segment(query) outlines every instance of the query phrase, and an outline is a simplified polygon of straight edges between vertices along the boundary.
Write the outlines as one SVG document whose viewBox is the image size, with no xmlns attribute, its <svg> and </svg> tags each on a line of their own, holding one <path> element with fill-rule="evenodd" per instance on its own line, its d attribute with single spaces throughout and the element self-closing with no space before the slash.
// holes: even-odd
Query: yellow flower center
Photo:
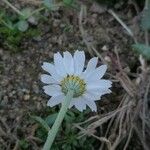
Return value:
<svg viewBox="0 0 150 150">
<path fill-rule="evenodd" d="M 86 84 L 84 80 L 79 78 L 78 76 L 70 75 L 68 75 L 68 76 L 64 78 L 61 82 L 61 88 L 62 92 L 66 95 L 68 91 L 69 90 L 73 90 L 74 92 L 73 98 L 74 97 L 78 97 L 80 96 L 85 92 L 86 88 Z"/>
</svg>

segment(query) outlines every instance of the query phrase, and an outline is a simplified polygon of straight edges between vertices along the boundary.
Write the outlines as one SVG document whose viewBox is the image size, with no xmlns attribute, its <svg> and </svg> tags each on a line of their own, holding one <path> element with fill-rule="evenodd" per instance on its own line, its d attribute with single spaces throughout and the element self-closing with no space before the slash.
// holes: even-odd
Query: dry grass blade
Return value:
<svg viewBox="0 0 150 150">
<path fill-rule="evenodd" d="M 91 56 L 95 55 L 94 54 L 93 52 L 95 52 L 96 55 L 100 58 L 103 63 L 108 64 L 106 62 L 101 55 L 95 48 L 92 43 L 87 40 L 87 37 L 89 37 L 86 31 L 84 30 L 83 25 L 83 18 L 86 18 L 86 6 L 82 5 L 81 4 L 81 9 L 79 15 L 79 29 L 81 33 L 82 38 L 84 42 L 87 47 L 88 51 Z"/>
<path fill-rule="evenodd" d="M 118 66 L 120 71 L 116 76 L 116 77 L 120 82 L 122 86 L 131 97 L 134 97 L 136 92 L 136 90 L 135 86 L 124 71 L 121 64 L 119 56 L 117 50 L 116 46 L 114 50 L 115 51 L 117 59 Z"/>
<path fill-rule="evenodd" d="M 143 104 L 143 108 L 142 119 L 142 126 L 143 138 L 144 142 L 145 140 L 145 125 L 146 117 L 146 113 L 148 109 L 147 108 L 148 100 L 148 96 L 150 85 L 150 81 L 149 81 L 145 91 Z"/>
<path fill-rule="evenodd" d="M 124 150 L 126 150 L 128 146 L 132 136 L 133 128 L 131 128 L 129 132 L 128 138 L 123 149 Z"/>
<path fill-rule="evenodd" d="M 111 148 L 111 144 L 109 140 L 104 137 L 99 137 L 88 131 L 81 127 L 76 124 L 75 127 L 81 130 L 84 134 L 92 136 L 102 142 L 105 142 L 107 146 L 108 150 L 112 149 Z"/>
<path fill-rule="evenodd" d="M 98 127 L 103 124 L 116 115 L 122 111 L 124 111 L 124 109 L 129 109 L 127 108 L 132 106 L 130 105 L 126 105 L 122 107 L 117 109 L 117 110 L 114 111 L 110 113 L 106 114 L 106 116 L 101 118 L 98 120 L 90 124 L 87 128 L 88 129 L 94 128 L 94 129 Z"/>
<path fill-rule="evenodd" d="M 99 119 L 99 116 L 97 115 L 95 116 L 93 116 L 86 120 L 86 121 L 78 123 L 78 125 L 80 125 L 88 123 L 95 120 L 95 119 Z"/>
<path fill-rule="evenodd" d="M 149 150 L 149 148 L 145 143 L 143 140 L 142 135 L 140 132 L 140 130 L 135 126 L 133 126 L 134 130 L 137 134 L 137 135 L 139 138 L 141 143 L 142 143 L 144 150 Z"/>
</svg>

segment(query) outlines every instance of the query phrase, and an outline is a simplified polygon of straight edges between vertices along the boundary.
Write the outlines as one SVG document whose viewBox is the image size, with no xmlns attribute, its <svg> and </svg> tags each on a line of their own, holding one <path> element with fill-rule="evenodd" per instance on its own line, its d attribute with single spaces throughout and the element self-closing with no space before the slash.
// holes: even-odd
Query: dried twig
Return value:
<svg viewBox="0 0 150 150">
<path fill-rule="evenodd" d="M 95 135 L 90 132 L 89 132 L 83 128 L 79 126 L 76 124 L 75 127 L 79 129 L 85 133 L 86 134 L 92 136 L 102 142 L 105 142 L 107 146 L 108 150 L 112 149 L 111 148 L 111 144 L 109 140 L 104 137 L 99 137 Z"/>
<path fill-rule="evenodd" d="M 150 80 L 149 80 L 145 91 L 143 105 L 143 111 L 142 115 L 143 113 L 142 118 L 142 127 L 143 137 L 144 142 L 145 140 L 145 125 L 146 115 L 148 108 L 147 109 L 148 101 L 148 95 L 150 87 Z"/>
<path fill-rule="evenodd" d="M 88 36 L 86 32 L 85 33 L 83 26 L 83 22 L 82 24 L 84 16 L 86 16 L 86 7 L 83 5 L 81 5 L 81 9 L 79 15 L 79 29 L 81 33 L 82 38 L 87 47 L 88 51 L 92 57 L 93 55 L 93 51 L 94 51 L 96 55 L 100 58 L 103 63 L 107 64 L 107 63 L 103 58 L 101 55 L 95 48 L 91 42 L 88 42 L 87 38 Z"/>
<path fill-rule="evenodd" d="M 119 22 L 128 33 L 133 39 L 135 42 L 136 44 L 137 42 L 136 38 L 135 38 L 133 33 L 130 29 L 118 16 L 113 10 L 109 9 L 108 12 Z"/>
</svg>

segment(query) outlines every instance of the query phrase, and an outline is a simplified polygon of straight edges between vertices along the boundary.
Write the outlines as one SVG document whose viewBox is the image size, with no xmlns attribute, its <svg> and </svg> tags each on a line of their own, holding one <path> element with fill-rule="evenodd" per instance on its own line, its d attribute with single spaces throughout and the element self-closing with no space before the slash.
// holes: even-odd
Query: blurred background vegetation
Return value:
<svg viewBox="0 0 150 150">
<path fill-rule="evenodd" d="M 105 60 L 111 67 L 110 71 L 113 75 L 118 71 L 115 52 L 111 50 L 117 46 L 121 55 L 121 60 L 127 74 L 134 80 L 138 75 L 136 73 L 139 64 L 138 59 L 139 55 L 149 62 L 150 58 L 149 36 L 150 24 L 150 1 L 148 0 L 146 5 L 144 0 L 98 0 L 94 1 L 90 0 L 79 1 L 73 0 L 31 0 L 30 4 L 29 2 L 12 1 L 2 0 L 0 6 L 0 44 L 1 48 L 0 65 L 1 81 L 9 80 L 6 77 L 10 78 L 11 89 L 6 83 L 2 86 L 0 96 L 1 99 L 0 104 L 1 113 L 5 119 L 1 120 L 2 128 L 0 128 L 2 133 L 1 140 L 0 149 L 17 150 L 17 149 L 26 150 L 38 150 L 43 144 L 47 136 L 47 130 L 54 123 L 59 107 L 47 108 L 44 99 L 48 98 L 43 96 L 41 91 L 33 86 L 36 81 L 36 87 L 41 84 L 38 82 L 40 71 L 39 67 L 44 59 L 51 58 L 56 49 L 73 49 L 77 48 L 86 49 L 87 57 L 90 58 L 92 54 L 89 49 L 92 49 L 99 58 L 103 56 Z M 91 113 L 88 109 L 82 113 L 72 109 L 68 112 L 53 147 L 53 150 L 89 150 L 106 149 L 104 146 L 110 143 L 105 139 L 98 139 L 97 137 L 105 136 L 109 122 L 104 123 L 104 125 L 95 128 L 87 135 L 82 131 L 89 126 L 92 122 L 87 122 L 82 129 L 77 128 L 77 125 L 93 116 L 101 116 L 107 112 L 113 111 L 119 107 L 119 104 L 126 90 L 121 84 L 116 83 L 114 87 L 114 92 L 111 97 L 104 99 L 104 103 L 100 102 L 98 113 Z M 141 142 L 137 139 L 133 138 L 126 149 L 137 150 L 146 149 L 147 147 L 143 148 Z M 124 137 L 116 147 L 117 150 L 122 150 L 128 138 Z M 81 15 L 87 21 L 80 20 L 91 36 L 82 33 L 82 27 L 79 20 Z M 4 114 L 9 110 L 13 110 L 18 113 L 10 119 L 13 112 L 9 111 L 6 118 Z M 19 92 L 26 93 L 24 95 L 14 97 Z M 130 27 L 137 30 L 130 33 Z M 94 42 L 96 49 L 100 49 L 99 54 L 93 46 Z M 9 128 L 9 132 L 5 133 L 2 131 Z M 110 141 L 114 139 L 115 134 L 110 137 Z M 23 115 L 19 117 L 21 109 Z M 96 132 L 96 139 L 92 134 Z M 30 91 L 24 90 L 25 86 Z M 119 130 L 117 125 L 115 132 Z M 8 69 L 5 67 L 13 65 Z M 38 95 L 35 99 L 33 95 Z M 84 8 L 83 13 L 80 9 Z M 7 102 L 5 99 L 8 94 Z M 32 76 L 31 80 L 28 76 Z M 38 105 L 34 109 L 34 105 Z M 17 106 L 19 110 L 15 110 Z M 118 18 L 122 19 L 120 22 Z M 8 57 L 4 58 L 6 54 Z M 125 83 L 129 85 L 127 81 Z M 8 77 L 13 76 L 14 78 Z M 20 87 L 18 91 L 16 90 Z M 3 90 L 9 88 L 5 91 Z"/>
</svg>

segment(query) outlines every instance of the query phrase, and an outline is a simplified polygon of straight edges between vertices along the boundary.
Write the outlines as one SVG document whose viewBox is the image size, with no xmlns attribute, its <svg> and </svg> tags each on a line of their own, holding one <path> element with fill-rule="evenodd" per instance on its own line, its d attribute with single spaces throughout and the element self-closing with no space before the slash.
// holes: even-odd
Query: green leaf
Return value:
<svg viewBox="0 0 150 150">
<path fill-rule="evenodd" d="M 54 0 L 44 0 L 44 2 L 43 2 L 45 7 L 50 10 L 57 10 L 58 8 L 58 7 L 55 2 Z"/>
<path fill-rule="evenodd" d="M 0 11 L 0 22 L 2 20 L 5 15 L 6 14 L 2 11 Z"/>
<path fill-rule="evenodd" d="M 46 121 L 41 118 L 42 117 L 36 116 L 31 116 L 31 118 L 32 118 L 36 121 L 42 125 L 42 127 L 44 127 L 48 132 L 50 129 L 50 128 Z"/>
<path fill-rule="evenodd" d="M 22 150 L 27 150 L 29 147 L 29 143 L 24 139 L 23 139 L 19 141 L 19 146 L 20 146 Z"/>
<path fill-rule="evenodd" d="M 63 0 L 63 3 L 70 6 L 73 4 L 74 0 Z"/>
<path fill-rule="evenodd" d="M 149 30 L 150 28 L 150 2 L 149 0 L 148 4 L 149 2 L 148 7 L 147 9 L 144 9 L 142 18 L 141 23 L 142 29 L 145 30 Z"/>
<path fill-rule="evenodd" d="M 33 11 L 29 8 L 24 8 L 26 9 L 22 9 L 21 12 L 23 15 L 24 16 L 20 16 L 20 20 L 24 20 L 29 18 L 32 12 Z"/>
<path fill-rule="evenodd" d="M 6 23 L 5 21 L 5 26 L 6 26 L 11 30 L 15 30 L 15 25 L 9 20 L 8 19 Z"/>
<path fill-rule="evenodd" d="M 53 125 L 55 121 L 58 114 L 59 113 L 54 113 L 56 114 L 52 114 L 48 116 L 47 116 L 45 120 L 48 125 Z"/>
<path fill-rule="evenodd" d="M 18 22 L 17 25 L 18 29 L 23 32 L 24 32 L 28 29 L 29 25 L 27 21 L 23 20 L 22 20 Z"/>
<path fill-rule="evenodd" d="M 51 9 L 52 5 L 53 5 L 53 1 L 51 0 L 44 0 L 44 6 L 50 9 Z"/>
<path fill-rule="evenodd" d="M 72 123 L 75 119 L 75 117 L 74 113 L 73 113 L 70 111 L 69 110 L 65 116 L 64 120 L 68 123 Z"/>
<path fill-rule="evenodd" d="M 146 44 L 133 44 L 132 46 L 134 50 L 138 52 L 138 53 L 142 55 L 148 60 L 150 60 L 150 47 L 145 45 Z"/>
</svg>

